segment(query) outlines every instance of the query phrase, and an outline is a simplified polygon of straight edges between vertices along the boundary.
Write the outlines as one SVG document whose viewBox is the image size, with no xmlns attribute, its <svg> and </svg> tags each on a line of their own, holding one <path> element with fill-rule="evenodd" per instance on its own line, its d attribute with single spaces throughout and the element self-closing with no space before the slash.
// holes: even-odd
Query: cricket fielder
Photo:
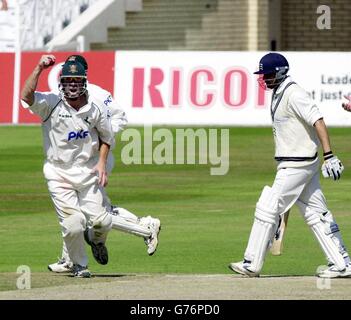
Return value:
<svg viewBox="0 0 351 320">
<path fill-rule="evenodd" d="M 42 71 L 55 63 L 55 57 L 51 55 L 43 55 L 26 82 L 21 94 L 22 106 L 41 116 L 44 147 L 46 159 L 43 170 L 51 197 L 55 207 L 62 230 L 62 236 L 73 265 L 72 270 L 75 277 L 91 277 L 90 272 L 87 268 L 88 260 L 85 249 L 84 237 L 90 245 L 94 258 L 99 264 L 108 264 L 108 252 L 105 244 L 108 232 L 111 228 L 112 220 L 103 203 L 103 193 L 102 188 L 107 182 L 106 162 L 110 146 L 114 143 L 114 138 L 110 123 L 93 98 L 89 96 L 86 90 L 86 77 L 84 67 L 77 62 L 66 63 L 62 68 L 60 79 L 60 85 L 62 89 L 62 95 L 45 92 L 36 92 L 37 83 Z"/>
<path fill-rule="evenodd" d="M 323 176 L 338 180 L 344 168 L 339 159 L 332 153 L 328 133 L 322 116 L 319 110 L 307 93 L 288 76 L 289 64 L 283 55 L 276 53 L 270 53 L 262 57 L 259 64 L 259 71 L 254 73 L 260 76 L 259 81 L 260 85 L 272 90 L 271 114 L 275 147 L 275 159 L 277 163 L 277 173 L 272 186 L 265 186 L 256 205 L 254 220 L 243 261 L 229 264 L 230 269 L 240 274 L 251 277 L 256 277 L 260 274 L 266 254 L 275 233 L 280 215 L 287 211 L 296 203 L 301 213 L 320 245 L 328 261 L 328 268 L 318 273 L 319 277 L 331 278 L 351 276 L 350 259 L 345 247 L 337 224 L 327 206 L 319 181 L 319 164 L 317 151 L 320 143 L 323 150 L 324 162 L 322 166 Z"/>
<path fill-rule="evenodd" d="M 143 217 L 139 217 L 126 209 L 112 205 L 104 187 L 103 189 L 104 203 L 107 210 L 112 216 L 112 228 L 121 231 L 133 234 L 142 238 L 147 246 L 147 252 L 150 256 L 154 254 L 158 245 L 158 236 L 161 227 L 160 220 L 149 216 Z M 98 86 L 87 81 L 87 90 L 90 97 L 93 97 L 95 102 L 101 107 L 111 124 L 112 130 L 115 135 L 124 129 L 127 123 L 127 119 L 124 111 L 119 106 L 110 93 Z M 72 263 L 69 256 L 64 241 L 63 243 L 62 256 L 57 262 L 48 265 L 48 270 L 58 273 L 70 272 L 72 267 Z M 65 63 L 72 62 L 78 62 L 84 67 L 86 74 L 88 69 L 88 63 L 84 57 L 80 55 L 71 55 L 66 59 Z M 112 171 L 114 166 L 114 157 L 112 152 L 114 145 L 113 143 L 108 154 L 107 165 L 107 171 L 109 175 Z"/>
</svg>

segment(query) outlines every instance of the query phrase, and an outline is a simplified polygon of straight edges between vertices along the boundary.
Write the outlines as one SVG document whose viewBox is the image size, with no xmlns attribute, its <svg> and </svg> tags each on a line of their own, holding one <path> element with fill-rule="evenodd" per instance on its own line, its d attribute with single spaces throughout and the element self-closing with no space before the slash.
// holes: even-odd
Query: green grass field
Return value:
<svg viewBox="0 0 351 320">
<path fill-rule="evenodd" d="M 228 263 L 242 259 L 253 220 L 254 207 L 263 187 L 272 183 L 275 175 L 275 163 L 273 159 L 273 140 L 270 128 L 230 128 L 230 171 L 224 176 L 210 176 L 210 165 L 123 165 L 120 160 L 121 143 L 114 151 L 117 163 L 109 182 L 108 193 L 113 202 L 139 215 L 152 215 L 161 219 L 162 229 L 158 251 L 154 256 L 149 257 L 142 239 L 131 235 L 112 230 L 107 241 L 111 262 L 106 266 L 100 266 L 93 259 L 89 249 L 90 269 L 97 273 L 173 273 L 229 274 Z M 47 272 L 47 265 L 55 261 L 61 252 L 61 238 L 59 225 L 48 193 L 42 171 L 43 158 L 41 130 L 40 126 L 2 126 L 0 133 L 0 273 L 15 273 L 19 265 L 28 265 L 33 272 Z M 323 254 L 295 206 L 290 217 L 284 247 L 284 254 L 278 258 L 268 255 L 262 273 L 281 275 L 313 275 L 317 266 L 325 264 Z M 350 210 L 351 170 L 351 146 L 349 142 L 351 128 L 334 128 L 329 130 L 334 151 L 344 163 L 346 169 L 341 180 L 337 182 L 325 179 L 321 181 L 329 206 L 341 228 L 346 245 L 351 249 L 351 214 Z M 8 285 L 0 285 L 0 290 L 9 289 Z"/>
</svg>

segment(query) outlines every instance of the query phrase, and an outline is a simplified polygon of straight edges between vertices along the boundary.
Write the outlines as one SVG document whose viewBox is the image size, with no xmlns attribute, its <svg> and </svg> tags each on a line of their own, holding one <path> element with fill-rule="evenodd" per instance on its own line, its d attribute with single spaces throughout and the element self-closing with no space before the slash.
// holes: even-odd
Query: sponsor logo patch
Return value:
<svg viewBox="0 0 351 320">
<path fill-rule="evenodd" d="M 81 130 L 77 132 L 73 131 L 69 132 L 68 135 L 68 141 L 73 140 L 84 139 L 88 136 L 89 132 L 90 131 L 88 131 Z"/>
</svg>

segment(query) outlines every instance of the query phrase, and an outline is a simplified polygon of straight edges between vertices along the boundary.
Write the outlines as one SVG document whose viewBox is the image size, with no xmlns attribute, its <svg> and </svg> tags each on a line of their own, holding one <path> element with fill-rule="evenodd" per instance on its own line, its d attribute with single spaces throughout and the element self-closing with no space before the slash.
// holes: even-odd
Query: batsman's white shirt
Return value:
<svg viewBox="0 0 351 320">
<path fill-rule="evenodd" d="M 314 161 L 317 161 L 317 153 L 319 142 L 314 125 L 315 122 L 323 117 L 318 108 L 309 96 L 308 93 L 292 81 L 290 77 L 287 78 L 273 93 L 271 107 L 271 113 L 273 124 L 273 132 L 275 144 L 275 158 L 279 163 L 278 167 L 301 167 L 310 164 Z"/>
</svg>

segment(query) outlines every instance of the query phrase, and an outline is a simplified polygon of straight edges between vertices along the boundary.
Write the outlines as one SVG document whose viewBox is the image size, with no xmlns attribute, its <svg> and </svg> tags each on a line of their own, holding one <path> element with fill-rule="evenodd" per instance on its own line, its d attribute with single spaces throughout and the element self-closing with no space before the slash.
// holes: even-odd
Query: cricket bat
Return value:
<svg viewBox="0 0 351 320">
<path fill-rule="evenodd" d="M 270 251 L 272 255 L 277 256 L 281 255 L 283 251 L 283 239 L 287 226 L 290 209 L 288 211 L 283 214 L 282 213 L 280 225 L 274 237 L 274 238 Z"/>
</svg>

